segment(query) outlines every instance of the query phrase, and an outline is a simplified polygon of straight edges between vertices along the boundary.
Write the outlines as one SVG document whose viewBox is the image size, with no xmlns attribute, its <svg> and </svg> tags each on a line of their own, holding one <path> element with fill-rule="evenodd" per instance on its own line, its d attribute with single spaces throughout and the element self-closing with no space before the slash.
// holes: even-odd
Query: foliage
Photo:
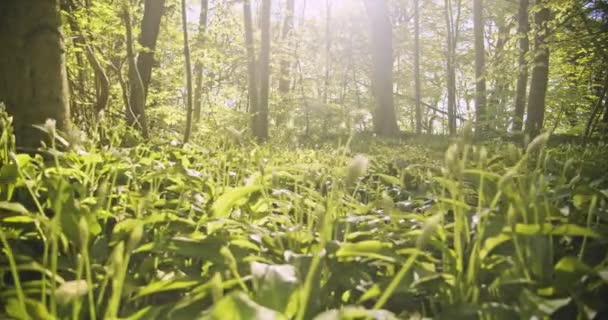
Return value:
<svg viewBox="0 0 608 320">
<path fill-rule="evenodd" d="M 608 180 L 605 148 L 585 148 L 569 145 L 546 149 L 547 136 L 541 136 L 524 149 L 504 142 L 473 146 L 464 137 L 447 148 L 431 148 L 421 140 L 383 142 L 363 135 L 339 145 L 326 143 L 314 149 L 274 144 L 259 146 L 226 132 L 183 147 L 158 140 L 130 147 L 95 148 L 95 144 L 70 150 L 48 149 L 39 155 L 16 154 L 11 144 L 9 119 L 4 115 L 2 149 L 0 218 L 3 254 L 0 259 L 0 295 L 5 315 L 16 318 L 50 319 L 54 318 L 271 319 L 303 318 L 328 319 L 381 319 L 435 317 L 502 319 L 541 317 L 589 319 L 608 307 L 601 297 L 607 293 Z"/>
</svg>

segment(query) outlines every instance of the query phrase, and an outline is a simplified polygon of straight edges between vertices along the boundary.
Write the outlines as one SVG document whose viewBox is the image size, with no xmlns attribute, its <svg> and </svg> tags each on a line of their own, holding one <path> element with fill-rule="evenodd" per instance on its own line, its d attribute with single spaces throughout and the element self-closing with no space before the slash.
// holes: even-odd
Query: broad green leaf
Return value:
<svg viewBox="0 0 608 320">
<path fill-rule="evenodd" d="M 337 251 L 336 256 L 340 258 L 365 257 L 382 260 L 389 262 L 395 262 L 395 259 L 389 255 L 391 254 L 392 244 L 375 240 L 368 240 L 355 243 L 343 243 Z"/>
<path fill-rule="evenodd" d="M 266 320 L 286 320 L 287 318 L 280 313 L 260 305 L 249 298 L 245 293 L 239 292 L 235 292 L 227 296 L 226 296 L 216 303 L 210 313 L 201 319 L 214 320 L 251 320 L 255 319 Z"/>
<path fill-rule="evenodd" d="M 322 313 L 313 318 L 313 320 L 353 320 L 360 319 L 383 320 L 397 320 L 398 318 L 392 313 L 388 311 L 384 310 L 368 310 L 360 307 L 352 306 L 348 306 L 344 308 L 337 310 L 330 310 Z"/>
<path fill-rule="evenodd" d="M 227 192 L 222 195 L 216 200 L 212 206 L 212 212 L 214 217 L 219 218 L 225 218 L 229 217 L 231 210 L 236 203 L 240 200 L 246 199 L 253 193 L 261 190 L 263 186 L 259 185 L 254 185 L 252 186 L 246 186 L 238 188 L 233 189 Z"/>
<path fill-rule="evenodd" d="M 290 298 L 297 287 L 299 283 L 296 268 L 291 265 L 271 265 L 255 262 L 251 263 L 251 271 L 253 279 L 253 284 L 255 292 L 255 300 L 263 306 L 279 311 L 284 311 L 289 303 Z"/>
</svg>

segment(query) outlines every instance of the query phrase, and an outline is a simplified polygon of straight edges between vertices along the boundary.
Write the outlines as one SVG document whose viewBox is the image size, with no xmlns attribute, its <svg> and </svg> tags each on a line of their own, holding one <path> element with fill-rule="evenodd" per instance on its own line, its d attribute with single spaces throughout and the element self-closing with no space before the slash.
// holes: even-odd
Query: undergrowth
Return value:
<svg viewBox="0 0 608 320">
<path fill-rule="evenodd" d="M 53 144 L 38 154 L 16 154 L 9 119 L 3 114 L 0 144 L 0 236 L 2 251 L 0 258 L 0 314 L 17 319 L 458 319 L 599 319 L 608 306 L 608 223 L 608 153 L 605 147 L 585 148 L 573 145 L 551 148 L 545 147 L 547 136 L 541 136 L 524 148 L 505 143 L 474 145 L 463 136 L 447 148 L 429 147 L 427 142 L 379 142 L 372 137 L 343 139 L 338 143 L 312 142 L 303 147 L 286 144 L 255 145 L 236 130 L 202 130 L 196 143 L 183 146 L 166 138 L 133 145 L 109 134 L 106 142 L 68 148 Z M 51 123 L 41 129 L 57 136 Z"/>
</svg>

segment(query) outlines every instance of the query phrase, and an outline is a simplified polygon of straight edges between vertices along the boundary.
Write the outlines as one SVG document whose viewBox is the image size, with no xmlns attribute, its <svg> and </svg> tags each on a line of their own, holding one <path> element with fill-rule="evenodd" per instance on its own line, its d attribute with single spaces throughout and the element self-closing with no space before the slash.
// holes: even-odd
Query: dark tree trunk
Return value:
<svg viewBox="0 0 608 320">
<path fill-rule="evenodd" d="M 390 19 L 386 0 L 363 0 L 370 18 L 371 28 L 372 73 L 373 89 L 377 106 L 374 115 L 374 129 L 378 135 L 388 137 L 398 134 L 399 130 L 397 123 L 394 104 L 393 87 L 393 64 L 394 60 L 393 53 L 392 26 Z"/>
<path fill-rule="evenodd" d="M 141 77 L 137 67 L 135 56 L 133 49 L 133 38 L 131 12 L 130 11 L 129 3 L 126 0 L 123 5 L 123 17 L 126 30 L 126 41 L 127 57 L 129 64 L 128 72 L 129 76 L 129 90 L 128 94 L 129 98 L 126 107 L 126 119 L 128 125 L 138 128 L 142 133 L 145 138 L 148 137 L 148 127 L 144 109 L 145 99 L 145 91 Z"/>
<path fill-rule="evenodd" d="M 280 65 L 280 73 L 279 92 L 284 95 L 290 91 L 290 69 L 291 61 L 287 57 L 289 49 L 289 38 L 290 34 L 293 29 L 294 25 L 294 20 L 295 0 L 287 0 L 287 3 L 284 21 L 282 33 L 281 37 L 283 42 L 284 47 L 288 49 L 285 50 L 285 57 L 281 60 Z"/>
<path fill-rule="evenodd" d="M 138 53 L 137 66 L 144 89 L 144 95 L 147 95 L 148 89 L 151 79 L 151 75 L 154 62 L 154 53 L 159 33 L 162 16 L 164 12 L 164 6 L 165 0 L 146 0 L 144 10 L 144 14 L 141 25 L 141 32 L 139 40 L 139 44 L 145 49 Z M 145 104 L 145 97 L 144 99 L 144 106 Z"/>
<path fill-rule="evenodd" d="M 415 129 L 417 134 L 422 134 L 422 124 L 421 89 L 420 66 L 420 13 L 419 0 L 414 0 L 414 27 L 415 31 L 414 44 L 414 69 L 415 91 L 415 107 L 416 127 Z"/>
<path fill-rule="evenodd" d="M 515 105 L 515 112 L 513 122 L 513 131 L 522 131 L 523 127 L 524 115 L 526 108 L 526 98 L 528 78 L 528 65 L 526 57 L 529 50 L 529 42 L 528 33 L 530 29 L 528 8 L 529 6 L 529 0 L 519 0 L 518 26 L 519 48 L 519 69 L 516 92 Z"/>
<path fill-rule="evenodd" d="M 487 100 L 486 91 L 485 58 L 484 31 L 483 4 L 483 0 L 474 0 L 473 6 L 474 18 L 475 57 L 475 69 L 476 85 L 475 98 L 476 120 L 476 133 L 479 134 L 487 128 Z"/>
<path fill-rule="evenodd" d="M 58 0 L 1 0 L 0 5 L 0 42 L 2 46 L 0 53 L 0 102 L 5 102 L 8 112 L 14 117 L 15 133 L 18 147 L 31 148 L 38 147 L 45 136 L 40 130 L 33 128 L 32 124 L 44 124 L 47 119 L 55 119 L 57 130 L 69 130 L 69 92 L 66 67 L 64 42 L 61 27 Z"/>
<path fill-rule="evenodd" d="M 258 96 L 258 86 L 257 81 L 258 77 L 253 31 L 253 23 L 251 5 L 250 0 L 244 0 L 243 5 L 244 18 L 245 36 L 245 42 L 248 60 L 248 83 L 249 105 L 249 112 L 251 115 L 251 125 L 252 132 L 255 136 L 256 114 L 258 111 L 258 105 L 259 101 Z"/>
<path fill-rule="evenodd" d="M 186 0 L 181 0 L 182 18 L 183 46 L 185 62 L 185 70 L 187 83 L 186 84 L 186 91 L 187 96 L 186 103 L 186 110 L 187 116 L 186 121 L 186 125 L 184 137 L 184 143 L 188 143 L 191 137 L 193 114 L 193 106 L 192 95 L 193 95 L 191 59 L 190 56 L 189 41 L 187 23 L 187 17 Z"/>
<path fill-rule="evenodd" d="M 194 71 L 195 79 L 195 83 L 196 87 L 194 95 L 194 123 L 200 122 L 202 105 L 203 85 L 203 68 L 202 64 L 201 57 L 196 61 Z M 204 44 L 208 18 L 208 0 L 201 0 L 201 11 L 199 21 L 199 29 L 197 39 L 198 46 L 202 48 Z"/>
<path fill-rule="evenodd" d="M 550 54 L 548 46 L 546 42 L 547 34 L 547 23 L 549 22 L 551 14 L 550 9 L 543 7 L 535 14 L 535 43 L 533 65 L 530 91 L 528 101 L 528 115 L 526 121 L 526 132 L 531 138 L 537 136 L 541 131 L 543 127 L 545 111 L 545 103 L 547 87 L 548 83 Z"/>
<path fill-rule="evenodd" d="M 271 9 L 271 0 L 262 0 L 261 25 L 261 42 L 259 68 L 260 77 L 259 90 L 259 98 L 258 109 L 254 116 L 254 136 L 260 141 L 264 141 L 268 139 L 268 113 L 270 90 L 270 46 L 271 36 L 270 31 Z"/>
</svg>

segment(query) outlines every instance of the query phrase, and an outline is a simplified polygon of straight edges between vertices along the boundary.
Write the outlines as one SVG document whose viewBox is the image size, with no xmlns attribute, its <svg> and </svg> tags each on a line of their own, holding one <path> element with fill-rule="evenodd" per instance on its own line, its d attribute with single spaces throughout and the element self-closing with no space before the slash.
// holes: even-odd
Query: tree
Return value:
<svg viewBox="0 0 608 320">
<path fill-rule="evenodd" d="M 516 88 L 515 111 L 513 122 L 513 131 L 521 131 L 523 128 L 524 114 L 526 107 L 526 99 L 528 76 L 528 65 L 526 56 L 527 56 L 529 49 L 529 42 L 528 33 L 530 28 L 529 21 L 528 6 L 529 8 L 529 0 L 519 0 L 518 21 L 519 52 L 518 69 L 518 75 Z"/>
<path fill-rule="evenodd" d="M 420 67 L 420 13 L 419 0 L 414 0 L 414 35 L 415 33 L 414 42 L 414 71 L 415 93 L 415 105 L 416 127 L 416 133 L 418 134 L 422 133 L 422 120 L 421 97 L 421 90 Z"/>
<path fill-rule="evenodd" d="M 476 133 L 480 133 L 487 127 L 486 123 L 488 119 L 486 118 L 487 108 L 486 86 L 485 63 L 484 27 L 483 8 L 483 0 L 474 0 L 473 4 L 474 26 L 475 60 L 475 81 L 476 85 L 475 96 L 476 126 Z"/>
<path fill-rule="evenodd" d="M 69 95 L 61 21 L 58 0 L 44 0 L 10 1 L 2 0 L 0 4 L 0 42 L 2 46 L 0 53 L 0 100 L 6 104 L 7 110 L 14 118 L 15 132 L 18 145 L 25 148 L 36 148 L 45 137 L 40 130 L 33 128 L 33 124 L 43 124 L 48 119 L 56 119 L 56 128 L 60 130 L 70 130 Z"/>
<path fill-rule="evenodd" d="M 534 14 L 534 54 L 531 83 L 528 104 L 526 124 L 526 133 L 531 137 L 537 136 L 543 128 L 545 109 L 545 103 L 549 74 L 549 69 L 550 53 L 547 42 L 548 30 L 547 24 L 550 20 L 551 14 L 550 8 L 546 7 L 546 1 L 540 1 L 541 8 Z"/>
<path fill-rule="evenodd" d="M 454 16 L 451 1 L 449 0 L 445 0 L 445 11 L 444 11 L 446 23 L 446 70 L 447 88 L 448 130 L 450 135 L 455 135 L 457 126 L 456 123 L 456 56 L 456 49 L 458 25 L 460 10 L 460 1 L 458 5 L 459 10 L 457 19 Z"/>
<path fill-rule="evenodd" d="M 245 43 L 248 60 L 248 91 L 249 111 L 251 115 L 251 123 L 250 125 L 253 131 L 256 125 L 255 120 L 256 120 L 255 115 L 257 113 L 259 100 L 258 99 L 258 90 L 257 79 L 258 77 L 256 60 L 255 47 L 253 35 L 253 23 L 251 5 L 250 0 L 243 0 L 243 11 L 245 34 Z"/>
<path fill-rule="evenodd" d="M 388 6 L 386 0 L 363 0 L 370 19 L 371 29 L 372 74 L 373 90 L 377 105 L 373 119 L 375 132 L 381 136 L 388 137 L 396 135 L 399 131 L 396 118 L 393 93 L 393 50 L 392 27 L 389 15 Z"/>
<path fill-rule="evenodd" d="M 281 37 L 284 44 L 284 46 L 288 47 L 288 43 L 286 43 L 294 26 L 294 20 L 295 0 L 287 0 L 284 20 Z M 280 63 L 280 73 L 279 92 L 284 95 L 288 93 L 290 89 L 290 67 L 291 63 L 290 60 L 285 57 L 284 56 Z"/>
<path fill-rule="evenodd" d="M 144 109 L 145 101 L 145 88 L 140 74 L 137 65 L 133 48 L 133 38 L 131 10 L 129 1 L 125 0 L 123 2 L 123 17 L 126 34 L 126 45 L 128 65 L 129 83 L 129 88 L 126 109 L 126 118 L 128 126 L 133 126 L 141 130 L 144 137 L 149 137 L 147 121 Z"/>
<path fill-rule="evenodd" d="M 188 33 L 187 24 L 187 17 L 186 0 L 181 0 L 182 25 L 183 39 L 183 43 L 185 62 L 186 86 L 186 109 L 187 115 L 185 132 L 184 137 L 184 143 L 187 143 L 190 139 L 192 127 L 193 114 L 192 87 L 192 76 L 191 59 L 190 54 Z"/>
<path fill-rule="evenodd" d="M 200 57 L 196 60 L 194 71 L 196 88 L 194 94 L 194 121 L 196 122 L 200 121 L 202 104 L 203 82 L 203 67 L 202 62 Z M 207 27 L 208 13 L 209 6 L 208 5 L 208 0 L 201 0 L 201 11 L 199 19 L 199 27 L 197 39 L 197 43 L 201 48 L 205 41 L 205 35 Z"/>
<path fill-rule="evenodd" d="M 261 43 L 259 67 L 259 74 L 260 78 L 259 85 L 259 102 L 257 106 L 258 108 L 253 116 L 253 132 L 255 137 L 260 141 L 264 141 L 268 139 L 268 112 L 270 89 L 270 43 L 271 37 L 270 30 L 271 8 L 271 0 L 262 0 L 261 31 Z"/>
<path fill-rule="evenodd" d="M 154 54 L 159 33 L 160 25 L 164 10 L 165 0 L 145 0 L 144 13 L 141 25 L 141 31 L 139 39 L 139 43 L 143 49 L 138 55 L 137 62 L 137 66 L 144 89 L 144 94 L 147 95 L 149 84 L 151 79 L 151 75 L 154 62 Z M 145 97 L 144 99 L 144 106 L 145 104 Z"/>
</svg>

